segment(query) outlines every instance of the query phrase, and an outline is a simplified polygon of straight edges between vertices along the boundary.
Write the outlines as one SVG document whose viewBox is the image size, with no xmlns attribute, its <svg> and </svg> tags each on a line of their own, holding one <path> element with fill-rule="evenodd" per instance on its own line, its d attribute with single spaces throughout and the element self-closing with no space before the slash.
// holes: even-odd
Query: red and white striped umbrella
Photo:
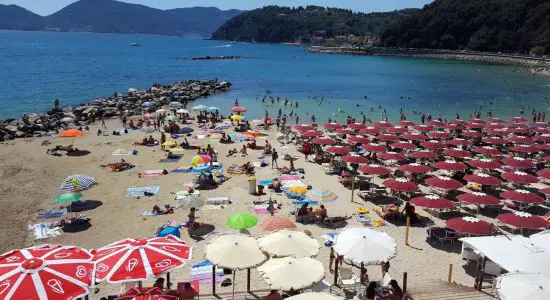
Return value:
<svg viewBox="0 0 550 300">
<path fill-rule="evenodd" d="M 448 139 L 447 144 L 457 146 L 469 146 L 473 144 L 474 143 L 470 140 L 468 140 L 460 138 L 455 138 L 450 140 L 449 141 Z"/>
<path fill-rule="evenodd" d="M 414 126 L 415 124 L 414 122 L 406 120 L 401 120 L 403 121 L 399 121 L 398 124 L 401 126 Z"/>
<path fill-rule="evenodd" d="M 339 128 L 341 129 L 336 129 L 336 134 L 342 135 L 346 134 L 347 135 L 354 135 L 356 133 L 353 129 L 347 128 Z"/>
<path fill-rule="evenodd" d="M 550 223 L 540 216 L 536 216 L 526 212 L 513 211 L 515 212 L 500 214 L 495 218 L 505 224 L 513 226 L 519 228 L 534 229 L 538 229 L 547 228 L 550 224 Z"/>
<path fill-rule="evenodd" d="M 319 137 L 323 135 L 323 132 L 312 130 L 308 131 L 306 131 L 302 133 L 302 136 L 306 138 L 315 137 Z"/>
<path fill-rule="evenodd" d="M 495 129 L 502 129 L 506 127 L 506 126 L 500 123 L 490 123 L 486 125 L 485 128 L 486 129 L 490 130 Z"/>
<path fill-rule="evenodd" d="M 527 190 L 519 189 L 515 190 L 511 190 L 500 193 L 500 197 L 504 198 L 505 199 L 519 202 L 529 204 L 538 204 L 544 202 L 544 198 L 538 195 Z"/>
<path fill-rule="evenodd" d="M 374 123 L 375 127 L 382 128 L 386 128 L 393 127 L 392 123 L 385 121 L 380 121 L 378 122 Z"/>
<path fill-rule="evenodd" d="M 336 143 L 336 140 L 329 138 L 324 137 L 326 138 L 320 137 L 322 138 L 316 138 L 312 140 L 312 143 L 318 145 L 332 145 Z"/>
<path fill-rule="evenodd" d="M 420 132 L 428 132 L 433 130 L 433 126 L 421 124 L 422 125 L 416 125 L 412 126 L 412 130 L 413 129 Z"/>
<path fill-rule="evenodd" d="M 493 233 L 495 229 L 494 229 L 493 225 L 485 221 L 476 218 L 470 217 L 460 217 L 456 218 L 450 219 L 445 222 L 446 227 L 456 231 L 456 232 L 464 234 L 479 235 L 489 235 Z"/>
<path fill-rule="evenodd" d="M 397 137 L 393 134 L 380 134 L 376 136 L 376 140 L 377 139 L 381 141 L 396 141 L 397 139 Z"/>
<path fill-rule="evenodd" d="M 399 142 L 392 143 L 390 146 L 391 148 L 396 149 L 415 149 L 418 147 L 414 144 L 409 142 L 401 141 L 397 141 Z"/>
<path fill-rule="evenodd" d="M 271 216 L 269 217 L 260 224 L 263 230 L 268 231 L 274 231 L 284 229 L 294 229 L 296 228 L 296 224 L 289 219 L 281 216 L 275 215 L 276 216 Z"/>
<path fill-rule="evenodd" d="M 525 136 L 519 136 L 515 135 L 513 136 L 508 138 L 509 141 L 513 143 L 520 144 L 533 144 L 533 140 Z"/>
<path fill-rule="evenodd" d="M 379 133 L 381 131 L 377 128 L 372 126 L 368 126 L 368 127 L 361 129 L 359 131 L 360 134 L 371 135 L 375 135 Z"/>
<path fill-rule="evenodd" d="M 295 126 L 295 129 L 302 132 L 307 131 L 315 130 L 315 126 L 308 124 L 300 124 Z"/>
<path fill-rule="evenodd" d="M 452 120 L 448 123 L 454 124 L 463 125 L 467 123 L 467 122 L 461 119 L 456 119 Z"/>
<path fill-rule="evenodd" d="M 362 123 L 351 123 L 353 124 L 349 124 L 348 127 L 355 130 L 359 130 L 367 127 L 366 126 L 366 125 Z"/>
<path fill-rule="evenodd" d="M 387 151 L 386 147 L 383 145 L 375 143 L 371 143 L 367 144 L 364 144 L 360 147 L 363 149 L 369 152 L 383 152 Z"/>
<path fill-rule="evenodd" d="M 175 300 L 179 298 L 177 296 L 165 295 L 164 291 L 160 288 L 156 287 L 150 288 L 133 288 L 129 290 L 124 294 L 116 298 L 116 300 Z"/>
<path fill-rule="evenodd" d="M 428 136 L 425 135 L 420 133 L 416 133 L 412 132 L 413 133 L 404 133 L 402 136 L 403 139 L 415 141 L 423 141 L 428 139 Z"/>
<path fill-rule="evenodd" d="M 447 139 L 451 136 L 450 132 L 446 131 L 432 131 L 427 133 L 428 136 L 435 139 Z"/>
<path fill-rule="evenodd" d="M 247 108 L 245 107 L 239 106 L 235 106 L 230 109 L 234 112 L 239 113 L 246 112 L 247 110 Z"/>
<path fill-rule="evenodd" d="M 537 173 L 539 176 L 544 178 L 550 180 L 550 168 L 547 168 L 543 169 L 537 172 Z"/>
<path fill-rule="evenodd" d="M 440 161 L 435 163 L 434 166 L 438 169 L 446 170 L 451 171 L 463 171 L 466 169 L 466 165 L 464 163 L 455 161 L 453 160 L 446 160 L 444 161 Z"/>
<path fill-rule="evenodd" d="M 401 134 L 409 131 L 408 130 L 406 127 L 400 126 L 395 126 L 393 127 L 386 128 L 386 132 L 396 134 Z"/>
<path fill-rule="evenodd" d="M 496 197 L 480 192 L 473 192 L 469 193 L 465 193 L 457 196 L 457 199 L 462 202 L 470 204 L 481 205 L 498 205 L 500 204 L 500 200 Z"/>
<path fill-rule="evenodd" d="M 513 123 L 522 122 L 528 122 L 528 120 L 526 118 L 522 117 L 512 117 L 514 118 L 510 118 L 509 121 L 510 122 L 515 122 Z"/>
<path fill-rule="evenodd" d="M 538 181 L 536 176 L 531 175 L 524 172 L 516 171 L 514 172 L 507 172 L 502 174 L 502 177 L 506 180 L 514 183 L 523 184 L 528 184 L 535 183 Z"/>
<path fill-rule="evenodd" d="M 328 124 L 324 124 L 324 128 L 331 130 L 334 130 L 339 129 L 343 127 L 341 124 L 335 123 L 326 123 Z"/>
<path fill-rule="evenodd" d="M 511 151 L 523 153 L 534 153 L 538 152 L 538 149 L 533 145 L 517 145 L 512 147 L 511 146 L 510 151 Z"/>
<path fill-rule="evenodd" d="M 432 170 L 431 167 L 430 167 L 426 165 L 415 163 L 410 163 L 412 164 L 401 165 L 399 166 L 399 170 L 413 174 L 422 174 L 430 172 Z"/>
<path fill-rule="evenodd" d="M 502 158 L 502 162 L 507 165 L 516 168 L 520 168 L 524 169 L 529 168 L 534 168 L 536 164 L 532 161 L 524 158 L 518 157 L 508 157 L 503 159 Z"/>
<path fill-rule="evenodd" d="M 472 129 L 482 129 L 486 127 L 486 124 L 482 123 L 468 123 L 464 126 L 467 128 Z"/>
<path fill-rule="evenodd" d="M 365 164 L 369 163 L 369 160 L 365 157 L 359 155 L 355 155 L 354 154 L 350 155 L 346 155 L 341 158 L 342 160 L 348 163 L 359 164 Z"/>
<path fill-rule="evenodd" d="M 417 158 L 428 158 L 433 159 L 439 157 L 439 155 L 435 152 L 427 150 L 418 150 L 420 151 L 415 151 L 410 154 L 410 156 Z"/>
<path fill-rule="evenodd" d="M 550 134 L 543 134 L 539 135 L 536 135 L 532 137 L 533 140 L 539 142 L 549 143 L 550 141 Z"/>
<path fill-rule="evenodd" d="M 371 142 L 370 138 L 363 136 L 348 136 L 348 138 L 347 138 L 349 142 L 356 143 L 364 144 L 369 143 Z"/>
<path fill-rule="evenodd" d="M 350 148 L 341 146 L 330 146 L 325 149 L 325 150 L 330 153 L 338 155 L 342 155 L 347 154 L 351 152 Z"/>
<path fill-rule="evenodd" d="M 488 117 L 487 121 L 493 123 L 504 123 L 507 122 L 499 118 L 493 117 L 489 118 Z"/>
<path fill-rule="evenodd" d="M 506 139 L 499 137 L 485 137 L 481 140 L 484 142 L 488 144 L 497 145 L 503 145 L 507 143 L 508 142 Z"/>
<path fill-rule="evenodd" d="M 427 122 L 430 125 L 437 127 L 441 127 L 445 125 L 445 123 L 439 120 L 431 120 Z"/>
<path fill-rule="evenodd" d="M 391 173 L 391 170 L 381 165 L 375 164 L 371 164 L 367 165 L 364 165 L 359 167 L 359 171 L 360 171 L 366 174 L 375 175 L 387 175 Z"/>
<path fill-rule="evenodd" d="M 461 188 L 463 185 L 462 183 L 458 181 L 451 178 L 442 176 L 437 176 L 439 177 L 431 177 L 425 180 L 426 184 L 427 184 L 432 187 L 441 189 L 446 190 L 453 190 Z"/>
<path fill-rule="evenodd" d="M 410 200 L 410 203 L 416 206 L 422 207 L 430 209 L 448 209 L 454 207 L 454 203 L 451 201 L 442 197 L 435 195 L 425 195 L 427 196 L 417 197 Z"/>
<path fill-rule="evenodd" d="M 425 141 L 420 143 L 421 146 L 427 149 L 434 150 L 440 149 L 444 149 L 447 147 L 445 143 L 438 141 Z"/>
<path fill-rule="evenodd" d="M 468 164 L 469 164 L 473 167 L 483 169 L 495 169 L 500 167 L 501 163 L 496 160 L 488 159 L 483 158 L 485 159 L 474 159 L 469 161 Z"/>
<path fill-rule="evenodd" d="M 191 246 L 187 245 L 177 237 L 170 235 L 166 237 L 158 237 L 146 239 L 125 239 L 111 244 L 93 251 L 94 257 L 93 259 L 96 264 L 96 282 L 106 281 L 110 283 L 115 283 L 137 281 L 141 281 L 151 277 L 158 277 L 170 271 L 183 266 L 187 260 L 191 259 Z"/>
<path fill-rule="evenodd" d="M 464 137 L 475 138 L 479 138 L 483 136 L 484 135 L 480 132 L 476 131 L 472 131 L 468 130 L 469 131 L 462 131 L 460 134 L 460 136 Z"/>
<path fill-rule="evenodd" d="M 391 178 L 384 181 L 383 184 L 386 187 L 396 191 L 407 192 L 413 192 L 418 190 L 418 186 L 414 183 L 404 178 Z"/>
<path fill-rule="evenodd" d="M 89 287 L 93 285 L 94 264 L 91 260 L 92 256 L 88 251 L 77 247 L 45 244 L 22 249 L 14 250 L 0 255 L 0 299 L 4 300 L 31 299 L 76 299 L 89 294 Z"/>
<path fill-rule="evenodd" d="M 466 175 L 464 178 L 466 181 L 476 183 L 478 184 L 492 186 L 499 185 L 503 182 L 501 180 L 495 177 L 482 173 L 478 173 L 476 174 Z"/>
<path fill-rule="evenodd" d="M 443 128 L 447 130 L 454 131 L 463 129 L 462 128 L 462 126 L 458 124 L 446 124 Z"/>
<path fill-rule="evenodd" d="M 502 155 L 502 152 L 501 152 L 497 149 L 493 147 L 487 146 L 484 146 L 480 147 L 474 147 L 473 150 L 474 152 L 479 153 L 485 155 L 494 156 L 498 156 Z"/>
<path fill-rule="evenodd" d="M 458 158 L 467 158 L 471 157 L 471 155 L 469 151 L 459 149 L 451 148 L 443 151 L 443 155 Z"/>
<path fill-rule="evenodd" d="M 395 152 L 387 151 L 389 152 L 385 152 L 378 154 L 378 158 L 386 160 L 394 160 L 396 161 L 406 159 L 406 157 L 404 154 Z"/>
<path fill-rule="evenodd" d="M 466 121 L 469 123 L 478 123 L 484 124 L 488 123 L 484 120 L 479 118 L 471 118 Z"/>
</svg>

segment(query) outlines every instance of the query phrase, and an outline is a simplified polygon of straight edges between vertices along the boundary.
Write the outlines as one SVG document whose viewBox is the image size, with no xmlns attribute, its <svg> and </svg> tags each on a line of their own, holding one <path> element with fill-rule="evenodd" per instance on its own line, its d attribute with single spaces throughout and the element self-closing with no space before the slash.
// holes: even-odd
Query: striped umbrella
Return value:
<svg viewBox="0 0 550 300">
<path fill-rule="evenodd" d="M 192 167 L 191 171 L 195 173 L 199 173 L 211 171 L 213 167 L 209 164 L 202 164 Z"/>
<path fill-rule="evenodd" d="M 208 155 L 200 154 L 202 155 L 195 155 L 191 160 L 191 164 L 194 166 L 202 165 L 203 164 L 207 164 L 211 162 L 212 160 L 212 158 Z"/>
<path fill-rule="evenodd" d="M 66 178 L 61 184 L 60 189 L 62 192 L 71 193 L 76 193 L 87 190 L 97 183 L 93 177 L 86 175 L 76 174 L 78 175 L 72 175 Z"/>
<path fill-rule="evenodd" d="M 321 202 L 330 202 L 334 201 L 338 198 L 337 195 L 332 192 L 325 190 L 321 189 L 319 190 L 312 190 L 308 191 L 305 195 L 305 198 L 309 200 Z"/>
<path fill-rule="evenodd" d="M 279 216 L 270 216 L 259 225 L 266 231 L 275 231 L 283 229 L 294 229 L 296 228 L 296 224 L 289 219 L 285 217 Z"/>
</svg>

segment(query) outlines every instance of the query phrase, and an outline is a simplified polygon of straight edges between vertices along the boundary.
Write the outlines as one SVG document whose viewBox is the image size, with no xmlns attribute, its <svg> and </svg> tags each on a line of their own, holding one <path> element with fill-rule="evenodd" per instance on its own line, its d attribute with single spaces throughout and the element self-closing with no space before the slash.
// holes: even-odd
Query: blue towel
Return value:
<svg viewBox="0 0 550 300">
<path fill-rule="evenodd" d="M 156 195 L 160 190 L 160 186 L 151 186 L 147 187 L 128 188 L 126 196 L 129 197 L 133 197 L 144 196 L 144 192 L 148 192 L 153 194 Z"/>
<path fill-rule="evenodd" d="M 260 180 L 259 183 L 259 185 L 262 185 L 267 187 L 268 186 L 273 183 L 273 180 Z"/>
<path fill-rule="evenodd" d="M 51 210 L 40 212 L 37 214 L 37 218 L 54 218 L 61 217 L 68 211 L 65 209 L 51 209 Z"/>
</svg>

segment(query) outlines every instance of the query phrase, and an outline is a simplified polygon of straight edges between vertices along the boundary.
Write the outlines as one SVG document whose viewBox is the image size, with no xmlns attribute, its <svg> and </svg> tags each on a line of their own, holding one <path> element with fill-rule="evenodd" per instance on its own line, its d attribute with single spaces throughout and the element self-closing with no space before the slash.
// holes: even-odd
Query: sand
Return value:
<svg viewBox="0 0 550 300">
<path fill-rule="evenodd" d="M 135 147 L 132 143 L 143 138 L 143 133 L 135 131 L 119 136 L 96 136 L 97 126 L 93 125 L 89 134 L 75 140 L 75 147 L 91 151 L 88 155 L 78 157 L 45 155 L 47 147 L 41 145 L 46 139 L 54 144 L 68 145 L 71 141 L 53 137 L 15 140 L 0 145 L 0 198 L 4 216 L 0 220 L 0 246 L 2 251 L 48 242 L 72 245 L 93 249 L 127 237 L 150 237 L 161 224 L 169 221 L 186 222 L 188 210 L 177 209 L 175 214 L 145 218 L 138 216 L 138 212 L 151 209 L 153 205 L 174 204 L 174 193 L 185 189 L 184 184 L 192 180 L 194 174 L 171 173 L 165 176 L 153 178 L 138 178 L 137 173 L 147 169 L 170 169 L 188 164 L 195 151 L 188 150 L 179 163 L 159 163 L 159 159 L 166 155 L 159 148 Z M 391 274 L 401 282 L 403 271 L 408 273 L 409 287 L 436 279 L 446 279 L 449 264 L 454 264 L 453 281 L 471 286 L 475 280 L 462 269 L 463 262 L 456 251 L 439 250 L 426 243 L 426 229 L 413 227 L 410 232 L 410 246 L 405 245 L 405 227 L 387 223 L 378 229 L 386 232 L 398 242 L 397 257 L 391 261 Z M 97 208 L 82 213 L 91 218 L 91 227 L 80 232 L 64 233 L 59 237 L 35 242 L 26 229 L 28 224 L 34 223 L 37 211 L 56 207 L 51 199 L 59 194 L 59 185 L 63 179 L 72 174 L 86 174 L 95 177 L 99 184 L 83 194 L 85 200 L 95 200 Z M 356 203 L 351 203 L 351 191 L 337 182 L 337 177 L 326 175 L 320 165 L 305 161 L 303 156 L 297 152 L 294 145 L 282 147 L 275 139 L 274 127 L 267 138 L 282 156 L 286 153 L 299 156 L 294 166 L 305 169 L 305 183 L 317 188 L 323 188 L 338 194 L 338 200 L 326 205 L 331 216 L 351 215 L 358 207 L 366 207 L 373 222 L 380 219 L 373 211 L 374 205 L 355 197 Z M 228 175 L 232 177 L 216 189 L 201 191 L 201 198 L 220 196 L 229 196 L 234 203 L 221 210 L 201 210 L 197 213 L 198 221 L 214 225 L 216 232 L 235 232 L 224 227 L 226 219 L 232 212 L 252 212 L 253 202 L 259 198 L 266 200 L 269 195 L 260 197 L 248 194 L 247 175 Z M 224 145 L 207 139 L 189 141 L 205 146 L 209 143 L 219 152 L 219 157 L 226 167 L 234 163 L 241 164 L 248 161 L 256 161 L 262 150 L 249 150 L 248 157 L 226 157 L 229 148 L 240 148 L 243 144 Z M 192 263 L 204 260 L 204 247 L 210 239 L 192 240 L 183 229 L 181 238 L 193 246 L 193 259 L 187 266 L 172 273 L 172 282 L 186 281 L 189 277 L 189 268 Z M 139 155 L 123 157 L 128 161 L 135 164 L 136 168 L 114 174 L 99 165 L 117 161 L 119 157 L 111 155 L 118 148 L 139 150 Z M 134 186 L 148 186 L 159 185 L 162 189 L 157 196 L 138 199 L 125 197 L 126 188 Z M 256 178 L 261 179 L 271 179 L 280 174 L 269 166 L 256 169 Z M 298 230 L 308 230 L 322 243 L 320 235 L 332 231 L 313 225 L 298 225 Z M 99 292 L 91 298 L 118 293 L 121 286 L 101 283 Z M 317 258 L 325 264 L 327 282 L 333 282 L 333 276 L 328 272 L 329 248 L 324 246 Z M 284 196 L 273 194 L 273 198 L 284 205 L 279 215 L 287 216 L 294 207 Z M 259 277 L 257 270 L 252 270 L 252 290 L 268 289 L 267 284 Z M 246 271 L 239 271 L 237 275 L 236 291 L 246 290 Z M 367 271 L 371 279 L 380 279 L 380 266 L 370 266 Z M 109 120 L 107 124 L 109 131 L 121 128 L 119 120 Z M 266 233 L 257 225 L 249 231 L 254 236 L 261 236 Z M 230 292 L 232 287 L 222 288 L 218 284 L 217 292 Z M 347 226 L 363 226 L 352 218 Z M 202 286 L 202 293 L 209 294 L 211 286 Z M 279 159 L 280 166 L 288 166 L 288 162 Z M 261 223 L 268 215 L 257 215 Z M 258 144 L 262 146 L 265 142 L 263 137 L 258 139 Z M 444 221 L 431 217 L 439 226 Z M 426 212 L 418 209 L 419 214 L 429 216 Z M 154 133 L 158 139 L 161 133 Z"/>
</svg>

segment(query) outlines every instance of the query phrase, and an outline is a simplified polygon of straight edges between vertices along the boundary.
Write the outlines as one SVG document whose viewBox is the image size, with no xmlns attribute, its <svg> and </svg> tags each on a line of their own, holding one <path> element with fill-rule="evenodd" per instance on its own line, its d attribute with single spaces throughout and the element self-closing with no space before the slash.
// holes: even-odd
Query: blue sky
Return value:
<svg viewBox="0 0 550 300">
<path fill-rule="evenodd" d="M 271 4 L 290 6 L 296 6 L 315 5 L 347 8 L 356 11 L 368 12 L 379 11 L 386 11 L 403 8 L 417 7 L 421 7 L 426 4 L 432 2 L 432 0 L 124 0 L 123 2 L 135 3 L 163 9 L 198 6 L 214 6 L 223 9 L 229 9 L 233 8 L 242 9 L 252 9 Z M 16 4 L 42 15 L 48 15 L 77 0 L 0 0 L 0 4 Z"/>
</svg>

